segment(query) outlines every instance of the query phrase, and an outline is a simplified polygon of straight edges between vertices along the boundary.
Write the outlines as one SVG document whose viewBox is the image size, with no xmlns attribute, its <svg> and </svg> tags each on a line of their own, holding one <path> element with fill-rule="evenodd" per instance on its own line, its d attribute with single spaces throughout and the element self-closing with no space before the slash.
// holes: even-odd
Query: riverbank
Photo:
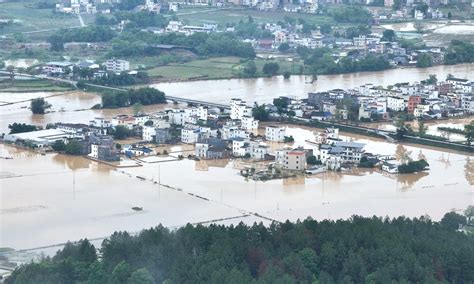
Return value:
<svg viewBox="0 0 474 284">
<path fill-rule="evenodd" d="M 74 89 L 69 85 L 61 83 L 55 83 L 48 80 L 42 79 L 27 79 L 25 80 L 15 80 L 12 82 L 9 80 L 4 80 L 0 81 L 0 92 L 11 93 L 37 92 L 60 92 L 69 91 Z M 1 102 L 1 95 L 0 100 Z"/>
</svg>

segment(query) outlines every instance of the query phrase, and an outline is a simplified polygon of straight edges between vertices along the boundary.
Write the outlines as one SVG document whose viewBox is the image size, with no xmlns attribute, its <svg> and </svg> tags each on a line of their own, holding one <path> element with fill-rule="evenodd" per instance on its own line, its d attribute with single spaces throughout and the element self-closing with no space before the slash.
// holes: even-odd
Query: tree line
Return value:
<svg viewBox="0 0 474 284">
<path fill-rule="evenodd" d="M 391 68 L 390 63 L 382 56 L 370 53 L 362 57 L 355 53 L 351 54 L 341 59 L 336 62 L 331 54 L 331 49 L 327 48 L 319 48 L 312 50 L 303 47 L 299 47 L 296 52 L 304 59 L 304 63 L 309 71 L 309 73 L 326 74 L 332 74 L 347 73 L 365 71 L 379 71 Z"/>
<path fill-rule="evenodd" d="M 108 27 L 102 26 L 89 26 L 87 27 L 71 29 L 62 29 L 56 32 L 47 38 L 47 40 L 51 45 L 51 49 L 55 51 L 60 51 L 64 49 L 64 43 L 73 42 L 105 42 L 110 40 L 115 37 L 116 33 Z"/>
<path fill-rule="evenodd" d="M 255 52 L 252 46 L 239 40 L 236 36 L 230 33 L 216 33 L 212 34 L 202 33 L 195 33 L 189 36 L 173 33 L 162 35 L 156 35 L 144 32 L 136 31 L 132 32 L 128 31 L 123 33 L 113 41 L 112 48 L 109 55 L 113 57 L 140 56 L 152 56 L 159 55 L 163 52 L 158 46 L 159 44 L 174 45 L 186 48 L 201 56 L 236 56 L 246 58 L 255 58 Z"/>
<path fill-rule="evenodd" d="M 144 87 L 146 88 L 132 89 L 125 91 L 120 91 L 102 94 L 102 108 L 112 108 L 127 107 L 133 105 L 137 103 L 144 105 L 159 104 L 166 103 L 165 93 L 156 89 L 148 87 Z"/>
<path fill-rule="evenodd" d="M 434 222 L 427 216 L 412 219 L 404 217 L 386 218 L 354 216 L 348 220 L 324 221 L 319 222 L 309 218 L 303 221 L 278 223 L 265 226 L 261 223 L 249 226 L 242 223 L 229 226 L 213 224 L 208 226 L 188 225 L 172 231 L 160 225 L 143 231 L 135 236 L 125 232 L 116 232 L 102 242 L 100 259 L 95 247 L 87 240 L 67 244 L 51 258 L 46 258 L 39 262 L 20 265 L 4 283 L 12 283 L 471 283 L 474 279 L 474 238 L 456 231 L 460 224 L 467 224 L 468 218 L 451 211 L 439 222 Z"/>
</svg>

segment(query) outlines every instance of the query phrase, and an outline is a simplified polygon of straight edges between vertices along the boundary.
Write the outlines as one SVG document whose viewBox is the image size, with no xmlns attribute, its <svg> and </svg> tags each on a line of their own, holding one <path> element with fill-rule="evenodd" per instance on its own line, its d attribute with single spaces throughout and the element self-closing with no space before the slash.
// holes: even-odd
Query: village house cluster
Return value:
<svg viewBox="0 0 474 284">
<path fill-rule="evenodd" d="M 313 145 L 307 149 L 300 147 L 288 147 L 295 139 L 287 133 L 287 127 L 278 122 L 292 119 L 305 123 L 313 121 L 327 121 L 342 122 L 390 120 L 396 115 L 402 114 L 417 119 L 435 119 L 470 114 L 474 114 L 474 102 L 473 83 L 469 80 L 450 77 L 439 83 L 431 76 L 432 82 L 414 83 L 401 83 L 385 88 L 367 84 L 352 90 L 333 89 L 325 92 L 309 93 L 306 99 L 285 97 L 275 98 L 273 104 L 261 105 L 272 122 L 261 125 L 255 114 L 256 106 L 251 106 L 241 99 L 232 99 L 227 108 L 193 105 L 186 107 L 176 107 L 153 113 L 139 113 L 135 115 L 118 115 L 109 120 L 97 118 L 86 124 L 73 124 L 57 123 L 49 126 L 44 130 L 5 135 L 3 139 L 8 143 L 15 143 L 45 150 L 50 149 L 58 140 L 67 145 L 73 141 L 76 145 L 75 154 L 86 155 L 90 158 L 110 162 L 120 160 L 120 154 L 130 157 L 156 154 L 153 149 L 153 145 L 184 143 L 194 146 L 194 152 L 189 158 L 202 159 L 220 159 L 233 157 L 268 162 L 271 171 L 291 171 L 315 173 L 325 170 L 337 170 L 361 163 L 362 159 L 372 159 L 376 164 L 384 160 L 370 154 L 370 149 L 365 149 L 365 144 L 341 139 L 337 128 L 329 128 L 317 134 L 315 140 L 306 140 L 307 145 Z M 111 136 L 125 129 L 127 133 L 126 137 L 141 138 L 131 145 L 118 145 Z M 385 161 L 382 169 L 391 173 L 396 173 L 398 165 Z M 255 179 L 267 174 L 267 171 L 250 173 Z"/>
<path fill-rule="evenodd" d="M 400 112 L 419 119 L 438 119 L 444 117 L 455 117 L 474 113 L 474 83 L 466 79 L 460 79 L 452 77 L 443 82 L 431 83 L 399 83 L 389 88 L 367 84 L 352 90 L 335 89 L 325 92 L 309 93 L 306 106 L 300 108 L 305 112 L 302 117 L 319 120 L 328 120 L 332 119 L 343 120 L 352 120 L 356 119 L 365 122 L 391 119 Z"/>
</svg>

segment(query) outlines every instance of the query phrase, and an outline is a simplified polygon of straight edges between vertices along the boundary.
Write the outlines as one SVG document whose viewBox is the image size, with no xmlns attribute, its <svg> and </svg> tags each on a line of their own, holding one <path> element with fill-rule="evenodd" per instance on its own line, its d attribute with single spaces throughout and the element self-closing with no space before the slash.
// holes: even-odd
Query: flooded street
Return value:
<svg viewBox="0 0 474 284">
<path fill-rule="evenodd" d="M 56 244 L 85 237 L 93 239 L 109 235 L 116 230 L 127 230 L 133 232 L 159 224 L 174 227 L 188 223 L 205 222 L 222 219 L 227 224 L 240 222 L 251 223 L 274 219 L 280 221 L 302 219 L 310 216 L 316 219 L 328 218 L 332 219 L 347 218 L 354 214 L 369 216 L 417 216 L 428 214 L 434 219 L 440 219 L 444 213 L 452 209 L 460 210 L 474 203 L 474 158 L 460 154 L 393 144 L 351 135 L 343 137 L 365 143 L 372 153 L 393 154 L 402 151 L 411 151 L 413 159 L 422 153 L 430 164 L 430 171 L 416 174 L 392 176 L 375 171 L 357 169 L 343 173 L 329 172 L 311 176 L 263 182 L 249 181 L 238 174 L 242 161 L 229 159 L 206 161 L 182 160 L 151 157 L 142 159 L 141 167 L 115 169 L 83 158 L 54 154 L 40 155 L 0 144 L 0 156 L 14 159 L 1 159 L 0 180 L 1 209 L 0 214 L 0 247 L 30 248 Z M 296 138 L 293 146 L 313 147 L 304 141 L 314 139 L 314 132 L 319 130 L 289 127 L 286 132 Z M 177 156 L 181 147 L 172 147 L 173 156 Z M 133 206 L 143 207 L 143 211 L 132 211 Z M 33 238 L 25 232 L 35 232 Z M 250 213 L 259 213 L 258 217 Z"/>
</svg>

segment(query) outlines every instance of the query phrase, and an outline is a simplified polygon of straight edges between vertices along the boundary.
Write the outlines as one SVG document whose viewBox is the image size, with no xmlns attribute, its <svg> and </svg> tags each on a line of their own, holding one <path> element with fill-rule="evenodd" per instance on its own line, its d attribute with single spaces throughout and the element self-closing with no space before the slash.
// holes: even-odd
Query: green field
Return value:
<svg viewBox="0 0 474 284">
<path fill-rule="evenodd" d="M 213 58 L 202 60 L 197 60 L 181 64 L 172 64 L 155 68 L 148 70 L 149 75 L 153 77 L 159 77 L 164 79 L 177 80 L 184 80 L 196 78 L 216 79 L 221 78 L 231 78 L 237 76 L 236 68 L 240 63 L 240 58 L 234 57 L 220 57 L 218 58 Z"/>
<path fill-rule="evenodd" d="M 49 81 L 43 80 L 15 80 L 13 86 L 8 79 L 3 79 L 5 80 L 0 81 L 0 92 L 36 92 L 43 91 L 54 92 L 67 91 L 73 89 L 70 87 L 60 85 L 56 85 Z"/>
<path fill-rule="evenodd" d="M 35 2 L 9 2 L 7 3 L 0 3 L 0 19 L 10 19 L 15 21 L 16 23 L 7 26 L 0 30 L 0 34 L 6 34 L 18 32 L 31 32 L 70 27 L 81 26 L 77 15 L 54 14 L 52 8 L 46 9 L 39 9 L 31 8 L 31 5 Z M 90 17 L 83 17 L 85 22 L 89 22 Z"/>
<path fill-rule="evenodd" d="M 246 20 L 248 16 L 252 16 L 256 22 L 261 24 L 266 23 L 275 23 L 279 21 L 284 21 L 285 16 L 296 19 L 301 18 L 308 22 L 317 25 L 324 23 L 332 22 L 332 18 L 326 16 L 298 13 L 294 13 L 279 11 L 275 11 L 269 12 L 245 9 L 232 9 L 218 10 L 200 13 L 191 13 L 190 7 L 183 12 L 178 13 L 178 18 L 182 21 L 188 21 L 190 24 L 201 25 L 205 23 L 212 23 L 224 26 L 228 23 L 237 23 L 241 20 Z M 200 8 L 195 11 L 204 10 L 204 8 Z M 205 9 L 209 11 L 209 8 Z"/>
<path fill-rule="evenodd" d="M 242 59 L 235 57 L 221 57 L 202 60 L 197 60 L 181 64 L 172 64 L 153 68 L 147 71 L 151 77 L 159 78 L 165 80 L 185 80 L 201 78 L 202 79 L 221 79 L 236 78 L 240 76 L 245 63 Z M 255 59 L 257 70 L 256 76 L 263 76 L 261 71 L 265 63 L 270 62 L 274 62 L 278 63 L 280 67 L 279 74 L 288 71 L 293 74 L 297 74 L 303 64 L 300 60 L 289 61 L 286 59 L 274 59 L 270 60 L 260 59 Z"/>
</svg>

